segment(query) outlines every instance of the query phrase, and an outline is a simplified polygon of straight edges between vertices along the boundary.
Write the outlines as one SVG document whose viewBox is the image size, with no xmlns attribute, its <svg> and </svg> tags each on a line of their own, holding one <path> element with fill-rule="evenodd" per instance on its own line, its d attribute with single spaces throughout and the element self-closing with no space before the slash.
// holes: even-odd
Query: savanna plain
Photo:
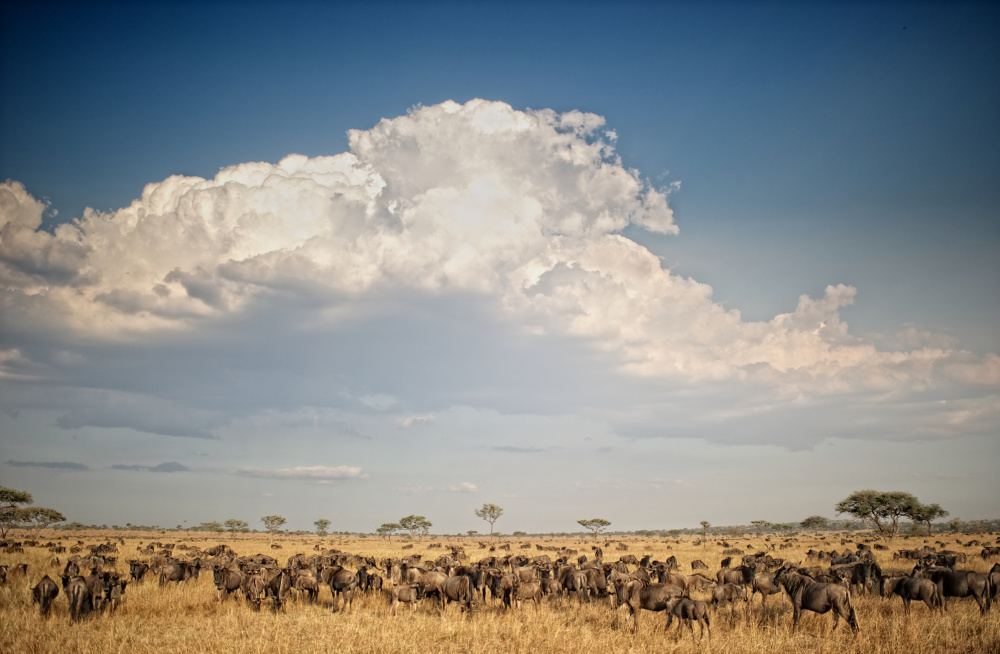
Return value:
<svg viewBox="0 0 1000 654">
<path fill-rule="evenodd" d="M 538 607 L 530 603 L 507 609 L 488 598 L 467 611 L 452 603 L 442 612 L 433 599 L 422 599 L 414 612 L 404 605 L 393 617 L 386 589 L 357 594 L 351 606 L 335 611 L 331 589 L 321 584 L 318 600 L 312 604 L 294 590 L 282 610 L 274 611 L 269 600 L 257 611 L 238 593 L 221 602 L 210 569 L 185 582 L 160 585 L 155 571 L 127 585 L 124 599 L 115 612 L 104 610 L 72 623 L 60 578 L 71 548 L 107 543 L 116 545 L 115 563 L 104 567 L 128 578 L 130 559 L 150 560 L 151 554 L 139 552 L 153 542 L 174 547 L 174 557 L 192 558 L 192 551 L 226 543 L 240 556 L 266 554 L 284 564 L 294 554 L 310 556 L 329 549 L 382 560 L 417 555 L 426 561 L 450 552 L 450 546 L 463 547 L 469 564 L 493 555 L 557 556 L 567 549 L 594 559 L 594 539 L 534 537 L 499 541 L 494 553 L 474 539 L 453 537 L 394 541 L 367 537 L 217 534 L 198 532 L 44 531 L 12 536 L 39 542 L 20 551 L 0 552 L 0 565 L 28 564 L 26 576 L 9 576 L 0 589 L 0 651 L 15 653 L 77 652 L 82 653 L 134 652 L 164 654 L 187 652 L 370 652 L 583 653 L 680 652 L 809 652 L 843 654 L 1000 652 L 1000 611 L 995 607 L 983 614 L 971 598 L 951 600 L 946 613 L 932 612 L 922 603 L 914 602 L 908 617 L 899 597 L 880 597 L 878 593 L 851 593 L 861 631 L 855 636 L 844 619 L 834 632 L 832 615 L 804 612 L 798 630 L 792 630 L 792 607 L 787 595 L 773 595 L 763 607 L 760 597 L 710 612 L 711 634 L 699 640 L 699 625 L 691 632 L 675 624 L 665 633 L 666 614 L 642 611 L 636 632 L 626 607 L 613 608 L 610 597 L 583 602 L 575 596 L 546 596 Z M 690 574 L 692 561 L 700 560 L 709 567 L 701 572 L 714 579 L 727 550 L 719 536 L 703 542 L 688 536 L 676 538 L 600 538 L 604 561 L 613 562 L 626 555 L 663 561 L 676 556 L 682 574 Z M 855 551 L 858 542 L 874 540 L 855 533 L 818 532 L 787 538 L 754 536 L 724 537 L 728 545 L 748 553 L 764 552 L 804 566 L 818 563 L 806 557 L 809 550 Z M 894 552 L 926 546 L 966 553 L 968 559 L 957 567 L 986 573 L 995 561 L 980 556 L 983 546 L 997 544 L 997 535 L 937 535 L 896 539 L 874 555 L 884 572 L 910 572 L 914 561 L 893 558 Z M 61 587 L 50 613 L 43 617 L 32 601 L 32 588 L 47 574 Z M 690 592 L 693 599 L 710 600 L 711 588 Z M 68 552 L 54 553 L 43 545 L 62 542 Z"/>
</svg>

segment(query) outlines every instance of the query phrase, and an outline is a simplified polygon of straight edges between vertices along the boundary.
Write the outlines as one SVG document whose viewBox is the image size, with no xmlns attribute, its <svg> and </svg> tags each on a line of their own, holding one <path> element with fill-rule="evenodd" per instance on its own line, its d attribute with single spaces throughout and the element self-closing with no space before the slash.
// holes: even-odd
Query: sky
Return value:
<svg viewBox="0 0 1000 654">
<path fill-rule="evenodd" d="M 489 529 L 472 511 L 487 502 L 504 507 L 498 531 L 580 531 L 577 520 L 601 517 L 623 530 L 798 521 L 812 514 L 836 517 L 834 505 L 857 489 L 904 490 L 963 519 L 1000 518 L 1000 182 L 1000 9 L 988 3 L 282 3 L 62 4 L 4 3 L 0 39 L 0 265 L 0 481 L 84 524 L 186 525 L 280 514 L 297 530 L 325 517 L 333 530 L 366 532 L 410 514 L 425 515 L 439 534 Z"/>
</svg>

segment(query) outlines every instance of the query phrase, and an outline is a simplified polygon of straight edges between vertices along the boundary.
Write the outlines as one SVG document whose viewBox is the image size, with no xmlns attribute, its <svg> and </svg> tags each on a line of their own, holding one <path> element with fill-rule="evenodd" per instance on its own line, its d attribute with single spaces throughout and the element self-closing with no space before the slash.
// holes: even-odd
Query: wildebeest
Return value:
<svg viewBox="0 0 1000 654">
<path fill-rule="evenodd" d="M 410 585 L 400 585 L 393 587 L 390 593 L 390 608 L 394 616 L 397 615 L 398 605 L 402 602 L 409 603 L 413 612 L 415 612 L 417 602 L 423 597 L 423 587 L 419 584 L 414 584 Z"/>
<path fill-rule="evenodd" d="M 793 631 L 796 630 L 803 609 L 821 614 L 833 610 L 834 630 L 838 627 L 840 617 L 846 618 L 854 633 L 858 633 L 859 628 L 855 611 L 851 603 L 849 591 L 840 585 L 817 582 L 809 577 L 795 573 L 787 569 L 783 569 L 775 576 L 775 582 L 784 587 L 793 604 Z"/>
<path fill-rule="evenodd" d="M 149 565 L 143 561 L 135 560 L 129 560 L 129 570 L 131 579 L 135 582 L 139 582 L 149 569 Z"/>
<path fill-rule="evenodd" d="M 246 598 L 248 603 L 254 611 L 259 611 L 262 603 L 267 594 L 267 588 L 265 580 L 262 578 L 261 571 L 257 570 L 249 573 L 246 585 Z"/>
<path fill-rule="evenodd" d="M 273 609 L 276 611 L 284 607 L 286 599 L 291 587 L 290 572 L 286 567 L 281 569 L 265 569 L 263 576 L 262 574 L 266 589 L 266 595 L 272 599 L 273 603 Z"/>
<path fill-rule="evenodd" d="M 91 612 L 93 608 L 91 601 L 91 596 L 86 582 L 83 577 L 79 576 L 63 577 L 63 585 L 69 604 L 70 618 L 72 622 L 78 622 L 82 617 Z"/>
<path fill-rule="evenodd" d="M 40 613 L 43 616 L 47 615 L 51 607 L 53 600 L 58 596 L 59 590 L 58 585 L 46 574 L 32 590 L 32 594 L 34 603 L 38 604 Z"/>
<path fill-rule="evenodd" d="M 726 583 L 730 583 L 747 586 L 751 585 L 756 573 L 756 565 L 750 565 L 744 564 L 734 568 L 724 568 L 719 570 L 716 575 L 718 585 L 722 585 Z"/>
<path fill-rule="evenodd" d="M 541 581 L 535 581 L 525 582 L 515 581 L 511 596 L 511 605 L 520 609 L 523 601 L 533 601 L 537 610 L 540 605 L 540 601 L 542 594 L 542 586 Z"/>
<path fill-rule="evenodd" d="M 213 571 L 214 582 L 218 592 L 219 601 L 224 601 L 231 594 L 241 589 L 248 580 L 240 570 L 221 566 L 217 566 Z"/>
<path fill-rule="evenodd" d="M 670 600 L 681 596 L 683 592 L 680 588 L 671 584 L 647 583 L 637 580 L 627 581 L 619 579 L 615 581 L 618 604 L 627 604 L 633 623 L 633 630 L 638 631 L 640 610 L 647 610 L 655 612 L 667 610 Z"/>
<path fill-rule="evenodd" d="M 353 596 L 358 584 L 358 579 L 356 574 L 338 565 L 325 567 L 321 572 L 321 578 L 324 583 L 328 584 L 331 590 L 333 601 L 333 611 L 336 612 L 340 609 L 341 604 L 340 600 L 343 598 L 344 609 L 353 605 Z"/>
<path fill-rule="evenodd" d="M 709 568 L 705 563 L 700 560 L 696 560 L 691 563 L 692 572 L 693 571 L 701 569 L 708 570 Z"/>
<path fill-rule="evenodd" d="M 195 567 L 190 562 L 171 559 L 165 564 L 161 570 L 159 578 L 159 585 L 162 586 L 169 582 L 183 582 L 195 576 Z"/>
<path fill-rule="evenodd" d="M 674 617 L 679 618 L 680 623 L 684 624 L 690 629 L 694 641 L 693 621 L 697 621 L 700 625 L 699 642 L 707 629 L 709 637 L 711 637 L 710 622 L 708 612 L 708 607 L 705 602 L 686 598 L 678 598 L 671 601 L 670 605 L 667 609 L 667 621 L 665 627 L 665 632 L 671 625 Z M 679 623 L 678 630 L 682 629 Z"/>
<path fill-rule="evenodd" d="M 454 577 L 448 577 L 441 586 L 440 591 L 442 602 L 442 611 L 448 602 L 458 602 L 461 610 L 471 610 L 473 606 L 475 595 L 471 579 L 467 576 L 458 576 Z"/>
<path fill-rule="evenodd" d="M 769 595 L 778 594 L 782 592 L 781 586 L 775 582 L 774 578 L 777 573 L 765 573 L 754 577 L 751 587 L 752 591 L 750 597 L 751 602 L 757 593 L 762 594 L 762 609 L 766 604 L 766 600 Z"/>
<path fill-rule="evenodd" d="M 910 615 L 910 602 L 914 600 L 923 601 L 933 613 L 937 608 L 943 610 L 942 601 L 938 587 L 933 581 L 921 577 L 905 576 L 903 577 L 882 577 L 880 585 L 880 592 L 883 597 L 895 594 L 902 598 L 906 615 Z"/>
<path fill-rule="evenodd" d="M 105 598 L 109 611 L 114 613 L 123 600 L 128 581 L 122 578 L 116 573 L 104 573 L 108 575 L 105 581 Z"/>
<path fill-rule="evenodd" d="M 914 574 L 931 580 L 938 586 L 938 590 L 943 602 L 944 611 L 948 609 L 948 597 L 956 598 L 973 597 L 979 606 L 982 615 L 992 606 L 992 587 L 991 580 L 988 574 L 964 570 L 952 570 L 948 568 L 934 568 L 922 569 L 918 565 L 914 570 Z"/>
<path fill-rule="evenodd" d="M 720 586 L 716 586 L 712 591 L 712 608 L 716 610 L 724 604 L 730 604 L 735 607 L 735 600 L 741 600 L 745 602 L 750 602 L 750 595 L 746 586 L 726 583 Z"/>
</svg>

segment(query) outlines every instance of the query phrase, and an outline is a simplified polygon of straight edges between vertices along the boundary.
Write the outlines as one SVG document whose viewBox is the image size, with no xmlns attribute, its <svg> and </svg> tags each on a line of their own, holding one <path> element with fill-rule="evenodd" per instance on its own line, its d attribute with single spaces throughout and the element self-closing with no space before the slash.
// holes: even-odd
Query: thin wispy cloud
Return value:
<svg viewBox="0 0 1000 654">
<path fill-rule="evenodd" d="M 90 469 L 84 464 L 76 462 L 56 461 L 21 461 L 7 460 L 5 464 L 16 467 L 30 467 L 45 468 L 57 470 L 76 471 L 85 471 Z"/>
<path fill-rule="evenodd" d="M 302 466 L 286 468 L 266 469 L 237 469 L 234 474 L 245 477 L 273 479 L 287 479 L 310 480 L 319 482 L 352 479 L 363 479 L 368 478 L 368 474 L 362 471 L 361 467 L 341 465 L 342 466 Z"/>
<path fill-rule="evenodd" d="M 115 464 L 109 467 L 114 470 L 131 471 L 142 471 L 158 473 L 163 473 L 186 472 L 191 470 L 188 467 L 174 461 L 157 464 L 159 465 L 150 466 L 131 464 Z"/>
</svg>

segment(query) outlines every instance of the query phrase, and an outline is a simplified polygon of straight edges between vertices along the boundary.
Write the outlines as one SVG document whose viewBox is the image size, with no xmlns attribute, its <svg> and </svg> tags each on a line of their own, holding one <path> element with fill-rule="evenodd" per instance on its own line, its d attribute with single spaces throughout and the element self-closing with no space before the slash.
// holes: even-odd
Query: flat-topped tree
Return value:
<svg viewBox="0 0 1000 654">
<path fill-rule="evenodd" d="M 945 510 L 937 504 L 933 504 L 925 505 L 921 504 L 916 507 L 908 514 L 911 519 L 918 523 L 925 523 L 927 530 L 927 535 L 931 536 L 931 524 L 934 520 L 948 516 L 949 512 Z"/>
<path fill-rule="evenodd" d="M 269 516 L 263 516 L 261 519 L 269 533 L 272 538 L 280 529 L 280 527 L 286 523 L 285 517 L 274 515 Z"/>
<path fill-rule="evenodd" d="M 401 525 L 397 523 L 384 523 L 376 529 L 376 534 L 381 535 L 387 535 L 387 542 L 391 542 L 391 537 L 393 533 L 400 531 L 403 529 Z"/>
<path fill-rule="evenodd" d="M 578 524 L 593 532 L 596 541 L 601 531 L 610 526 L 611 522 L 605 519 L 595 518 L 597 519 L 582 520 L 584 519 L 578 520 Z"/>
<path fill-rule="evenodd" d="M 898 491 L 883 492 L 872 490 L 864 490 L 854 492 L 844 500 L 837 504 L 835 508 L 838 514 L 847 513 L 871 524 L 881 538 L 890 541 L 898 535 L 900 518 L 908 516 L 921 505 L 916 497 L 909 493 Z"/>
<path fill-rule="evenodd" d="M 500 518 L 503 513 L 503 509 L 497 505 L 489 503 L 484 503 L 482 507 L 479 509 L 474 510 L 474 514 L 478 517 L 489 523 L 491 528 L 490 532 L 490 536 L 493 537 L 494 526 L 495 522 Z"/>
<path fill-rule="evenodd" d="M 317 529 L 317 534 L 322 537 L 327 535 L 327 531 L 330 526 L 331 521 L 327 519 L 319 519 L 313 523 Z"/>
<path fill-rule="evenodd" d="M 415 538 L 418 533 L 422 533 L 423 535 L 427 535 L 432 523 L 423 516 L 410 515 L 403 518 L 398 522 L 401 528 L 409 532 L 412 538 Z"/>
</svg>

